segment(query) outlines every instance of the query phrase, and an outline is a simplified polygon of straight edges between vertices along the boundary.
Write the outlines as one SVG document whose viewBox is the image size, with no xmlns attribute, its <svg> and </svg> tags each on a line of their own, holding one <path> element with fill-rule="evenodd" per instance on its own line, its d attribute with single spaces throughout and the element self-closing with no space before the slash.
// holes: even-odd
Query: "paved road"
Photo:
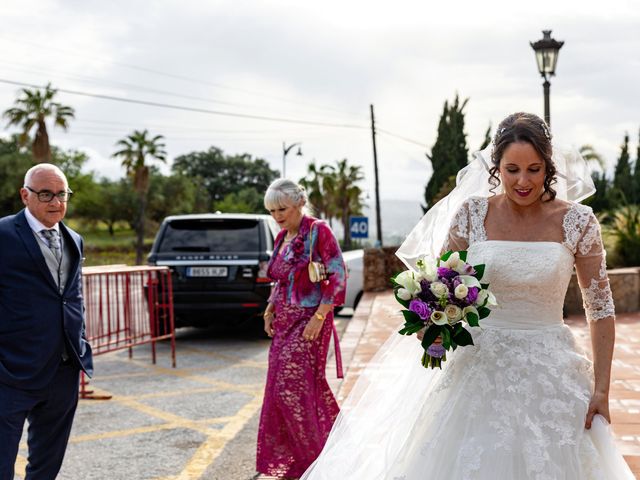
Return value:
<svg viewBox="0 0 640 480">
<path fill-rule="evenodd" d="M 84 400 L 80 402 L 66 458 L 59 478 L 63 480 L 98 479 L 153 479 L 158 480 L 199 479 L 251 479 L 255 473 L 255 437 L 265 375 L 268 341 L 254 336 L 220 336 L 204 331 L 188 329 L 178 333 L 178 368 L 171 369 L 168 344 L 160 345 L 157 365 L 152 365 L 147 348 L 137 348 L 131 361 L 126 351 L 96 357 L 96 376 L 91 385 L 96 393 L 114 395 L 110 401 Z M 19 459 L 17 472 L 24 471 L 24 457 Z M 20 453 L 26 457 L 25 444 Z"/>
<path fill-rule="evenodd" d="M 152 365 L 149 349 L 144 347 L 135 348 L 133 360 L 125 350 L 95 357 L 96 375 L 90 386 L 96 394 L 113 396 L 110 400 L 81 400 L 78 409 L 67 454 L 59 480 L 97 479 L 120 480 L 189 480 L 193 479 L 230 480 L 249 480 L 255 478 L 255 441 L 265 379 L 269 341 L 254 334 L 223 334 L 197 329 L 180 329 L 177 336 L 177 369 L 171 368 L 168 342 L 159 345 L 157 365 Z M 16 479 L 22 479 L 27 455 L 24 435 L 16 468 Z M 348 316 L 338 320 L 338 328 L 343 330 Z"/>
</svg>

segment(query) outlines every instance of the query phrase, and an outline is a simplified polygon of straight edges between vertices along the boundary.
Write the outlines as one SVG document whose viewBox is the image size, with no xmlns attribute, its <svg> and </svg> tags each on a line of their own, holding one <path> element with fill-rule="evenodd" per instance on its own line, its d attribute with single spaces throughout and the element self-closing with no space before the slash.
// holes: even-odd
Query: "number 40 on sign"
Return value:
<svg viewBox="0 0 640 480">
<path fill-rule="evenodd" d="M 351 238 L 368 238 L 369 227 L 368 224 L 368 217 L 350 217 L 350 234 Z"/>
</svg>

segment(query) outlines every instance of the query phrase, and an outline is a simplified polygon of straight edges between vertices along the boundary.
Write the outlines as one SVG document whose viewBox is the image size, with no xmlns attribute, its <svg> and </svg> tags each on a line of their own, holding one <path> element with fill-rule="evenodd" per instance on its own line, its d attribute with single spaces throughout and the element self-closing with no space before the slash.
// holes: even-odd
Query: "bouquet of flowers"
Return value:
<svg viewBox="0 0 640 480">
<path fill-rule="evenodd" d="M 417 270 L 404 271 L 391 278 L 396 299 L 405 309 L 402 311 L 405 321 L 403 328 L 397 333 L 404 335 L 410 335 L 426 328 L 422 342 L 425 352 L 422 358 L 423 367 L 441 368 L 441 363 L 446 360 L 446 351 L 450 349 L 454 350 L 459 346 L 473 345 L 473 338 L 463 323 L 471 327 L 479 327 L 479 321 L 490 314 L 490 306 L 498 306 L 495 297 L 488 289 L 489 285 L 480 283 L 485 269 L 485 264 L 472 266 L 466 262 L 467 251 L 454 252 L 449 251 L 436 260 L 429 256 L 423 256 L 417 262 Z M 434 343 L 439 336 L 442 340 L 441 344 Z"/>
</svg>

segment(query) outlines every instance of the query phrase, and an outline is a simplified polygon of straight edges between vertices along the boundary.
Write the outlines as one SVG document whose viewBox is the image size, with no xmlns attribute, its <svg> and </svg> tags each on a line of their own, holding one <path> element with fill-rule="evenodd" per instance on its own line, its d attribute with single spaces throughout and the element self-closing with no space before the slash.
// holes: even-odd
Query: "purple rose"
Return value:
<svg viewBox="0 0 640 480">
<path fill-rule="evenodd" d="M 446 267 L 438 267 L 437 272 L 438 277 L 442 279 L 451 279 L 459 275 L 456 271 Z"/>
<path fill-rule="evenodd" d="M 422 301 L 423 300 L 415 299 L 410 302 L 409 306 L 409 310 L 415 313 L 423 320 L 429 319 L 431 312 L 427 304 Z"/>
<path fill-rule="evenodd" d="M 435 358 L 441 358 L 445 355 L 446 351 L 446 349 L 440 344 L 433 344 L 429 346 L 427 350 L 427 354 Z"/>
<path fill-rule="evenodd" d="M 471 287 L 468 289 L 468 293 L 466 298 L 469 303 L 472 304 L 477 300 L 479 289 L 476 287 Z"/>
</svg>

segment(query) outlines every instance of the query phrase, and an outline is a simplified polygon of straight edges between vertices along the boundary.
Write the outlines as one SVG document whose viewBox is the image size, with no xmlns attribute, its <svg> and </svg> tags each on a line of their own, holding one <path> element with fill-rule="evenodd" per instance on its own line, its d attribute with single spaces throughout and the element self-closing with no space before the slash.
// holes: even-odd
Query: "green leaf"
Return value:
<svg viewBox="0 0 640 480">
<path fill-rule="evenodd" d="M 481 319 L 485 318 L 490 314 L 491 310 L 483 306 L 478 308 L 478 311 Z"/>
<path fill-rule="evenodd" d="M 475 278 L 479 280 L 483 277 L 485 270 L 485 264 L 474 265 L 473 267 L 476 272 Z"/>
<path fill-rule="evenodd" d="M 466 250 L 458 251 L 460 259 L 465 262 L 466 262 L 467 258 L 467 252 Z"/>
<path fill-rule="evenodd" d="M 466 329 L 462 328 L 460 329 L 462 330 L 457 331 L 454 336 L 454 341 L 460 346 L 474 345 L 473 340 L 473 339 L 471 335 Z"/>
<path fill-rule="evenodd" d="M 441 333 L 443 327 L 433 324 L 432 323 L 426 331 L 421 344 L 426 351 L 428 348 L 435 340 Z"/>
<path fill-rule="evenodd" d="M 481 283 L 481 288 L 485 290 L 489 289 L 490 284 L 486 283 L 486 284 Z"/>
<path fill-rule="evenodd" d="M 447 261 L 449 258 L 453 253 L 453 251 L 446 251 L 440 258 L 440 260 L 443 262 Z"/>
<path fill-rule="evenodd" d="M 409 310 L 402 310 L 402 313 L 406 322 L 409 323 L 419 323 L 423 324 L 423 322 L 421 318 L 414 312 Z"/>
<path fill-rule="evenodd" d="M 451 333 L 452 327 L 448 325 L 444 325 L 442 329 L 441 334 L 443 342 L 443 347 L 448 350 L 451 348 L 452 341 L 452 337 Z"/>
<path fill-rule="evenodd" d="M 466 320 L 470 326 L 474 327 L 478 327 L 479 325 L 479 316 L 474 313 L 469 312 L 466 316 Z"/>
<path fill-rule="evenodd" d="M 424 328 L 424 324 L 406 323 L 405 323 L 403 327 L 398 333 L 402 335 L 411 335 L 418 332 Z"/>
<path fill-rule="evenodd" d="M 402 313 L 405 319 L 405 323 L 402 329 L 398 333 L 405 335 L 410 335 L 424 328 L 424 323 L 420 317 L 412 311 L 406 310 L 402 310 Z"/>
</svg>

